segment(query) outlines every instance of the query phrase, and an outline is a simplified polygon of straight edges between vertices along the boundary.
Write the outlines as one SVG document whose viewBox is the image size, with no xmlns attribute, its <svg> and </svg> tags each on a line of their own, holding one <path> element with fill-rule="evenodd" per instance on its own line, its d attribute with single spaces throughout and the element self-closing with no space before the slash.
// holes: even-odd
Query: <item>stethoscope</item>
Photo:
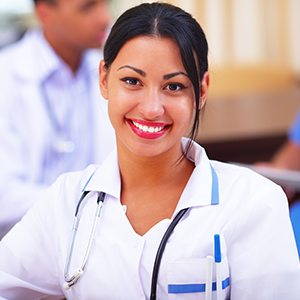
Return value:
<svg viewBox="0 0 300 300">
<path fill-rule="evenodd" d="M 45 106 L 51 125 L 52 126 L 55 133 L 55 135 L 52 144 L 52 149 L 55 153 L 60 154 L 70 154 L 74 152 L 76 147 L 74 141 L 73 141 L 69 138 L 64 125 L 60 124 L 56 115 L 51 105 L 50 100 L 47 94 L 45 85 L 45 81 L 43 81 L 40 85 L 40 92 L 44 101 Z M 74 107 L 71 108 L 70 113 L 66 118 L 67 123 L 71 117 L 72 113 L 73 113 Z M 88 91 L 91 87 L 91 83 L 89 78 L 87 85 L 88 83 Z"/>
<path fill-rule="evenodd" d="M 59 123 L 51 105 L 50 102 L 49 98 L 46 92 L 45 83 L 43 82 L 40 87 L 40 91 L 42 95 L 48 116 L 55 133 L 54 139 L 52 143 L 52 150 L 57 153 L 62 154 L 68 154 L 73 153 L 75 149 L 75 145 L 74 142 L 67 138 L 67 134 L 63 128 Z"/>
<path fill-rule="evenodd" d="M 88 181 L 83 189 L 83 192 L 79 200 L 76 208 L 70 244 L 69 246 L 64 272 L 64 278 L 65 282 L 63 286 L 65 290 L 69 290 L 78 280 L 83 273 L 86 266 L 86 264 L 95 235 L 95 233 L 100 215 L 102 206 L 105 199 L 105 192 L 98 192 L 97 202 L 97 206 L 92 228 L 89 239 L 88 244 L 84 257 L 83 261 L 80 267 L 75 270 L 74 274 L 70 278 L 68 274 L 77 231 L 79 225 L 80 217 L 79 213 L 81 204 L 85 198 L 91 191 L 86 191 L 84 190 L 90 180 L 94 174 L 92 174 Z M 171 223 L 167 229 L 162 239 L 158 248 L 155 260 L 152 274 L 151 287 L 150 300 L 156 300 L 156 294 L 158 275 L 160 265 L 163 253 L 168 240 L 174 229 L 179 222 L 188 210 L 190 207 L 180 210 Z M 213 205 L 219 204 L 219 190 L 217 174 L 211 165 L 212 180 L 211 203 Z"/>
</svg>

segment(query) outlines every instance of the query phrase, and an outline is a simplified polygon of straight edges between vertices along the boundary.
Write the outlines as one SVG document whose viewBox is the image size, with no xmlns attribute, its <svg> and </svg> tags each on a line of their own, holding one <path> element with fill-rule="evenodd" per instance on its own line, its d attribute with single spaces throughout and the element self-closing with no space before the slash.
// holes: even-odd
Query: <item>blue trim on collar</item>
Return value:
<svg viewBox="0 0 300 300">
<path fill-rule="evenodd" d="M 219 185 L 218 178 L 216 172 L 212 166 L 213 165 L 210 165 L 211 169 L 212 177 L 212 184 L 211 201 L 211 205 L 218 205 L 219 203 Z"/>
<path fill-rule="evenodd" d="M 96 169 L 89 178 L 85 185 L 84 186 L 81 192 L 84 192 L 85 189 L 88 184 L 92 178 L 96 171 Z"/>
<path fill-rule="evenodd" d="M 196 293 L 205 292 L 205 283 L 201 284 L 169 284 L 168 287 L 168 294 L 179 294 L 192 293 Z M 223 289 L 227 288 L 230 284 L 230 282 L 229 277 L 222 281 L 222 289 Z M 216 291 L 217 290 L 216 286 L 216 282 L 213 282 L 212 285 L 212 291 Z"/>
</svg>

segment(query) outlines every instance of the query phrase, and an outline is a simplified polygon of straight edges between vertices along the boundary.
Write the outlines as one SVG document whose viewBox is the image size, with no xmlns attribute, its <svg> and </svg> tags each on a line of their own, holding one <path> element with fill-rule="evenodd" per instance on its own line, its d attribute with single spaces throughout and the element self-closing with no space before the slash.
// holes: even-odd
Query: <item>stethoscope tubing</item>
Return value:
<svg viewBox="0 0 300 300">
<path fill-rule="evenodd" d="M 80 218 L 79 214 L 81 205 L 83 201 L 87 195 L 90 191 L 83 191 L 76 208 L 75 217 L 72 233 L 71 239 L 68 251 L 64 273 L 65 283 L 63 288 L 68 289 L 75 284 L 81 275 L 85 267 L 90 251 L 95 234 L 96 229 L 100 216 L 102 205 L 104 201 L 105 197 L 105 192 L 98 192 L 97 204 L 97 208 L 93 225 L 91 233 L 89 239 L 88 246 L 82 263 L 81 268 L 77 269 L 73 276 L 69 279 L 68 273 L 75 240 Z M 159 245 L 155 259 L 153 268 L 151 285 L 150 300 L 156 300 L 156 296 L 158 275 L 160 265 L 163 253 L 166 246 L 167 242 L 175 227 L 187 211 L 190 208 L 185 208 L 180 211 L 173 220 L 166 231 Z M 219 191 L 218 178 L 216 173 L 213 167 L 211 165 L 212 179 L 212 187 L 211 204 L 215 205 L 219 204 Z M 83 189 L 84 190 L 87 184 L 93 175 L 93 173 Z M 76 272 L 79 270 L 81 273 Z"/>
<path fill-rule="evenodd" d="M 98 193 L 97 204 L 97 208 L 92 228 L 89 239 L 88 245 L 80 268 L 76 269 L 76 270 L 73 276 L 69 277 L 69 270 L 75 242 L 77 231 L 79 224 L 80 218 L 79 213 L 81 204 L 90 191 L 84 191 L 81 196 L 78 202 L 76 209 L 75 216 L 71 238 L 66 261 L 64 273 L 65 285 L 64 287 L 67 289 L 74 285 L 82 274 L 85 268 L 90 252 L 94 238 L 97 226 L 100 216 L 102 205 L 104 201 L 105 197 L 105 193 L 101 192 Z M 151 287 L 150 300 L 156 300 L 156 296 L 158 273 L 162 257 L 164 251 L 169 238 L 173 231 L 175 227 L 187 211 L 189 209 L 187 208 L 180 210 L 179 212 L 169 226 L 162 239 L 158 248 L 154 263 L 152 275 Z M 75 273 L 78 274 L 75 276 Z"/>
<path fill-rule="evenodd" d="M 70 278 L 68 274 L 75 241 L 80 219 L 79 213 L 81 204 L 87 195 L 90 191 L 84 191 L 81 196 L 78 202 L 76 209 L 75 216 L 72 233 L 65 266 L 64 275 L 65 283 L 64 287 L 68 289 L 76 283 L 83 272 L 85 268 L 92 244 L 94 239 L 95 233 L 100 216 L 102 205 L 104 201 L 105 197 L 105 192 L 98 192 L 97 204 L 97 208 L 90 235 L 88 244 L 83 261 L 80 268 L 77 269 L 74 274 Z M 156 295 L 158 275 L 160 265 L 163 253 L 168 240 L 173 231 L 175 227 L 186 212 L 189 209 L 187 208 L 180 210 L 167 229 L 164 235 L 158 248 L 153 268 L 151 286 L 150 300 L 156 300 Z"/>
<path fill-rule="evenodd" d="M 105 193 L 100 192 L 97 199 L 97 208 L 94 219 L 90 235 L 88 244 L 83 261 L 80 268 L 76 270 L 79 276 L 72 275 L 70 278 L 68 274 L 69 273 L 69 269 L 75 241 L 78 227 L 79 225 L 80 217 L 78 216 L 81 203 L 89 192 L 90 191 L 84 191 L 78 203 L 76 210 L 74 222 L 71 239 L 68 251 L 65 267 L 64 274 L 64 278 L 68 288 L 74 285 L 82 274 L 85 268 L 90 251 L 94 238 L 102 207 L 105 197 Z"/>
<path fill-rule="evenodd" d="M 189 208 L 185 208 L 180 211 L 179 212 L 173 220 L 167 229 L 167 230 L 164 235 L 158 248 L 154 264 L 152 275 L 151 291 L 150 296 L 150 300 L 156 300 L 156 294 L 157 286 L 158 274 L 161 261 L 164 250 L 168 240 L 174 229 L 180 220 L 182 218 Z"/>
<path fill-rule="evenodd" d="M 65 265 L 64 273 L 64 277 L 65 281 L 69 283 L 76 278 L 73 275 L 70 279 L 68 275 L 70 263 L 73 251 L 75 239 L 76 238 L 77 230 L 79 225 L 79 221 L 78 214 L 80 206 L 82 202 L 86 196 L 89 192 L 88 191 L 84 191 L 81 196 L 78 202 L 76 209 L 75 216 L 72 229 L 72 233 L 69 246 L 68 252 Z"/>
</svg>

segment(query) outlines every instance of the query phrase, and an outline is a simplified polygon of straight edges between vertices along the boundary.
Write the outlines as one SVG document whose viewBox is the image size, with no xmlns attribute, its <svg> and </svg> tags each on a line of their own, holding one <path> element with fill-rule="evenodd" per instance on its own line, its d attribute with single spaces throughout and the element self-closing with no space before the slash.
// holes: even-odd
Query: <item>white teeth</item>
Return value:
<svg viewBox="0 0 300 300">
<path fill-rule="evenodd" d="M 145 125 L 142 125 L 133 121 L 132 122 L 136 127 L 145 132 L 154 133 L 152 132 L 157 132 L 163 129 L 165 127 L 149 127 Z"/>
</svg>

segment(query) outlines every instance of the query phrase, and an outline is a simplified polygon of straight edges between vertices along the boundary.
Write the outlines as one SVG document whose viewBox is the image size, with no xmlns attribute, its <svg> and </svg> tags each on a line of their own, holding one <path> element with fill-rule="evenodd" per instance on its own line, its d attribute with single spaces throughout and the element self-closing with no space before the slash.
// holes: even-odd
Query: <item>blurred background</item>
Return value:
<svg viewBox="0 0 300 300">
<path fill-rule="evenodd" d="M 284 143 L 288 129 L 295 115 L 300 102 L 300 0 L 171 0 L 165 1 L 179 6 L 191 13 L 201 24 L 207 36 L 209 44 L 209 58 L 211 78 L 211 86 L 207 105 L 202 119 L 200 131 L 197 140 L 206 148 L 210 158 L 225 161 L 230 161 L 250 163 L 260 160 L 268 160 L 279 147 Z M 32 0 L 0 0 L 0 48 L 20 38 L 28 27 L 38 26 L 34 14 Z M 111 0 L 112 14 L 116 17 L 129 7 L 147 1 L 127 0 Z"/>
</svg>

